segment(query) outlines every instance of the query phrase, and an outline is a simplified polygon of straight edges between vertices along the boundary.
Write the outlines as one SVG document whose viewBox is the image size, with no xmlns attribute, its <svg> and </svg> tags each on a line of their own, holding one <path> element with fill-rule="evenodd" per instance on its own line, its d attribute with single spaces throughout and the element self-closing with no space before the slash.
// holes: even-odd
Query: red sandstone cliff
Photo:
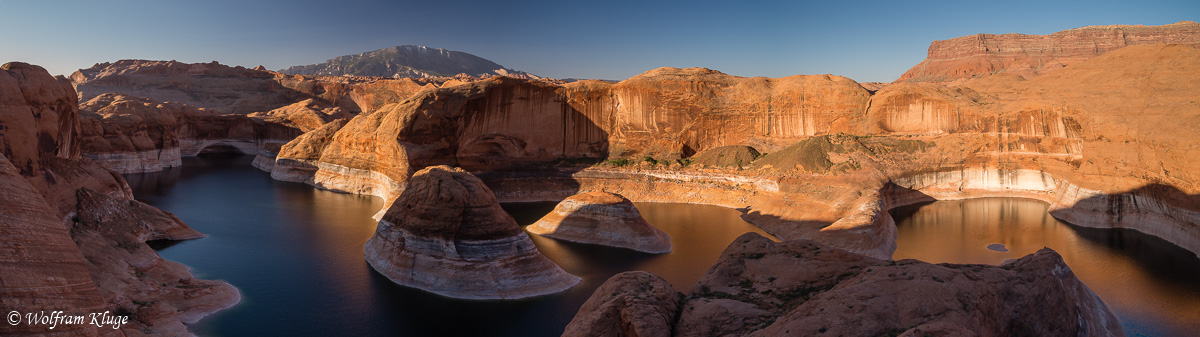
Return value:
<svg viewBox="0 0 1200 337">
<path fill-rule="evenodd" d="M 75 315 L 103 310 L 105 304 L 99 291 L 89 275 L 86 262 L 73 242 L 56 209 L 46 200 L 46 191 L 39 191 L 29 181 L 45 179 L 41 173 L 43 157 L 48 160 L 65 160 L 72 155 L 70 147 L 60 148 L 61 142 L 67 142 L 75 121 L 69 116 L 73 93 L 38 67 L 19 63 L 9 63 L 0 67 L 0 193 L 5 197 L 0 216 L 0 255 L 6 260 L 0 278 L 0 308 L 6 313 L 16 311 L 21 314 L 63 308 L 72 308 L 68 313 Z M 7 335 L 32 335 L 50 332 L 47 327 L 3 324 L 0 333 Z M 97 335 L 106 331 L 86 326 L 63 326 L 62 334 Z M 58 97 L 64 99 L 66 105 L 54 104 Z M 45 153 L 39 149 L 38 141 L 43 139 Z M 60 108 L 69 114 L 59 115 L 54 108 Z M 65 134 L 58 132 L 61 125 L 68 130 Z M 23 168 L 18 169 L 15 162 Z"/>
<path fill-rule="evenodd" d="M 1190 21 L 1182 21 L 1177 23 L 1159 26 L 1126 25 L 1092 26 L 1067 30 L 1047 35 L 1005 34 L 978 34 L 933 42 L 929 48 L 928 57 L 901 76 L 897 82 L 945 82 L 985 76 L 998 73 L 1014 74 L 1026 77 L 1048 73 L 1119 48 L 1137 44 L 1172 43 L 1200 46 L 1200 24 Z"/>
<path fill-rule="evenodd" d="M 990 196 L 1021 196 L 1047 200 L 1061 217 L 1104 227 L 1132 227 L 1164 238 L 1200 253 L 1200 233 L 1193 225 L 1200 217 L 1195 153 L 1197 78 L 1197 49 L 1185 45 L 1129 46 L 1046 75 L 1023 78 L 1001 75 L 950 86 L 924 83 L 902 83 L 879 89 L 874 95 L 849 80 L 824 76 L 799 76 L 780 79 L 739 78 L 704 69 L 659 69 L 616 84 L 588 80 L 562 85 L 498 78 L 424 91 L 370 115 L 356 117 L 338 129 L 325 129 L 286 145 L 272 176 L 338 190 L 395 198 L 412 172 L 428 165 L 453 164 L 478 172 L 552 168 L 565 162 L 573 168 L 530 175 L 484 175 L 503 200 L 558 200 L 579 192 L 609 190 L 639 201 L 681 201 L 750 208 L 746 218 L 784 239 L 808 238 L 884 259 L 894 250 L 894 228 L 885 209 L 917 200 Z M 707 169 L 671 159 L 733 143 L 769 152 L 747 163 Z M 577 157 L 626 159 L 585 169 L 569 163 Z M 698 155 L 705 163 L 723 153 Z M 920 193 L 905 194 L 892 187 L 897 185 Z M 1138 189 L 1161 184 L 1165 189 Z"/>
</svg>

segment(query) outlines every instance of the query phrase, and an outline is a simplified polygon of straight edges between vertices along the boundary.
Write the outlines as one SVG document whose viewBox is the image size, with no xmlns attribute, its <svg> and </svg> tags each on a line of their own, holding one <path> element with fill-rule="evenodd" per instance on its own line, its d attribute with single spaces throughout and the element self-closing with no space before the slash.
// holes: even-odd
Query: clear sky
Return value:
<svg viewBox="0 0 1200 337">
<path fill-rule="evenodd" d="M 19 61 L 42 65 L 55 74 L 68 74 L 96 63 L 129 58 L 207 62 L 215 60 L 225 64 L 274 69 L 321 62 L 333 57 L 397 45 L 414 44 L 472 53 L 511 68 L 549 77 L 623 79 L 661 66 L 713 68 L 733 75 L 778 77 L 799 74 L 835 74 L 861 81 L 891 81 L 924 58 L 930 41 L 980 33 L 1013 33 L 1042 34 L 1089 25 L 1128 24 L 1162 25 L 1183 20 L 1200 21 L 1200 0 L 1122 1 L 706 1 L 511 1 L 501 0 L 349 1 L 101 0 L 0 0 L 0 62 Z"/>
</svg>

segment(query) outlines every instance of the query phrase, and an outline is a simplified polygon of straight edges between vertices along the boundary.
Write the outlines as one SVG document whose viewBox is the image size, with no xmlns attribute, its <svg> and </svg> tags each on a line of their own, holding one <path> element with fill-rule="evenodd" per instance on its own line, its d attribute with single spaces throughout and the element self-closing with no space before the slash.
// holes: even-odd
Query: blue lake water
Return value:
<svg viewBox="0 0 1200 337">
<path fill-rule="evenodd" d="M 184 166 L 160 172 L 126 175 L 137 199 L 176 214 L 195 229 L 209 236 L 202 239 L 156 244 L 162 257 L 190 266 L 198 278 L 227 280 L 242 292 L 242 303 L 189 326 L 193 332 L 203 336 L 558 336 L 590 294 L 611 275 L 628 270 L 647 270 L 662 276 L 685 293 L 717 259 L 721 251 L 741 233 L 763 231 L 741 220 L 737 211 L 716 206 L 636 203 L 647 221 L 671 235 L 675 250 L 669 254 L 653 255 L 620 249 L 563 242 L 532 236 L 541 251 L 567 271 L 584 279 L 579 285 L 564 293 L 514 301 L 472 301 L 451 299 L 394 284 L 371 269 L 363 259 L 362 246 L 374 232 L 377 223 L 370 218 L 384 203 L 379 198 L 318 190 L 303 184 L 279 182 L 249 165 L 253 156 L 184 158 Z M 526 226 L 552 210 L 554 203 L 505 204 L 518 223 Z"/>
</svg>

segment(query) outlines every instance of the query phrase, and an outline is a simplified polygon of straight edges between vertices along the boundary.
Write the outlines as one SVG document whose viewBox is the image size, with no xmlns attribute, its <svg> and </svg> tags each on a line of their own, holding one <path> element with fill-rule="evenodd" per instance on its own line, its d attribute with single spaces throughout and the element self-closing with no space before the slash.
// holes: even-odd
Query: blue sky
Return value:
<svg viewBox="0 0 1200 337">
<path fill-rule="evenodd" d="M 512 68 L 550 77 L 622 79 L 662 66 L 686 67 L 703 66 L 736 75 L 778 77 L 799 74 L 835 74 L 861 81 L 891 81 L 924 58 L 930 41 L 980 33 L 1012 33 L 1043 34 L 1088 25 L 1127 24 L 1161 25 L 1183 20 L 1200 21 L 1200 0 L 1152 1 L 774 1 L 753 2 L 725 1 L 437 1 L 284 1 L 0 0 L 0 62 L 21 61 L 42 65 L 55 74 L 67 74 L 95 63 L 131 58 L 223 63 L 251 67 L 262 64 L 270 69 L 321 62 L 329 58 L 397 45 L 417 44 L 472 53 Z"/>
</svg>

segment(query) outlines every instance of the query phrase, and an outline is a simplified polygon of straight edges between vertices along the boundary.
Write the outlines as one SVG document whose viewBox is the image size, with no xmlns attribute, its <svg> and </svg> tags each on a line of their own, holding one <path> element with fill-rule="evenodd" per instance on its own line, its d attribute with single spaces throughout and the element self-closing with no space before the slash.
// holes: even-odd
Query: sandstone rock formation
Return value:
<svg viewBox="0 0 1200 337">
<path fill-rule="evenodd" d="M 288 120 L 281 116 L 267 122 L 239 115 L 217 115 L 205 109 L 198 109 L 184 104 L 155 102 L 145 98 L 110 93 L 100 95 L 80 105 L 82 119 L 81 124 L 82 150 L 85 155 L 105 167 L 121 173 L 151 172 L 181 165 L 181 157 L 195 156 L 201 153 L 220 152 L 255 154 L 266 148 L 277 147 L 301 134 L 299 130 L 281 123 Z"/>
<path fill-rule="evenodd" d="M 260 119 L 270 122 L 286 125 L 300 130 L 306 132 L 313 130 L 335 119 L 350 118 L 355 115 L 341 108 L 329 106 L 315 99 L 307 99 L 290 105 L 266 112 L 257 112 L 249 114 L 248 117 Z"/>
<path fill-rule="evenodd" d="M 36 189 L 21 175 L 4 154 L 0 154 L 0 191 L 5 197 L 0 214 L 0 234 L 4 239 L 0 244 L 0 256 L 4 257 L 3 271 L 0 275 L 0 307 L 7 312 L 31 313 L 50 308 L 68 309 L 65 314 L 76 315 L 102 311 L 106 305 L 88 272 L 87 263 L 60 220 L 55 216 L 56 212 Z M 0 334 L 11 336 L 39 335 L 49 333 L 48 327 L 24 324 L 12 325 L 4 324 L 0 326 Z M 90 326 L 72 325 L 55 329 L 64 334 L 89 335 L 94 336 L 104 332 L 115 336 L 117 331 L 107 331 Z M 10 68 L 0 72 L 0 80 L 5 80 Z M 7 83 L 0 88 L 8 88 Z"/>
<path fill-rule="evenodd" d="M 70 77 L 82 100 L 86 101 L 104 93 L 117 93 L 146 98 L 156 102 L 174 102 L 210 110 L 219 114 L 247 114 L 257 112 L 266 112 L 311 99 L 352 113 L 373 111 L 383 105 L 402 100 L 411 94 L 430 86 L 435 87 L 448 79 L 415 80 L 411 79 L 389 79 L 354 77 L 320 77 L 288 75 L 264 70 L 222 65 L 215 62 L 190 64 L 173 61 L 122 60 L 112 63 L 101 63 L 74 73 Z"/>
<path fill-rule="evenodd" d="M 531 233 L 562 240 L 624 248 L 650 253 L 667 253 L 673 249 L 669 236 L 644 220 L 640 213 L 631 201 L 619 195 L 605 192 L 586 192 L 568 198 L 560 202 L 553 211 L 525 229 Z"/>
<path fill-rule="evenodd" d="M 808 136 L 843 131 L 857 130 L 863 109 L 870 95 L 863 87 L 848 78 L 826 75 L 799 75 L 781 78 L 742 78 L 703 68 L 658 68 L 630 78 L 617 84 L 591 81 L 570 83 L 572 105 L 589 116 L 614 116 L 606 130 L 610 135 L 610 156 L 648 155 L 657 158 L 674 159 L 724 145 L 749 145 L 756 148 L 773 150 Z"/>
<path fill-rule="evenodd" d="M 417 78 L 450 77 L 458 75 L 479 77 L 502 76 L 535 79 L 539 77 L 527 73 L 505 68 L 493 62 L 468 53 L 415 45 L 403 45 L 390 47 L 358 54 L 340 56 L 318 64 L 290 67 L 279 71 L 287 74 L 337 76 L 361 76 L 407 78 L 412 77 Z"/>
<path fill-rule="evenodd" d="M 194 280 L 185 267 L 163 261 L 145 244 L 144 240 L 193 238 L 201 236 L 169 214 L 133 200 L 128 186 L 120 175 L 104 169 L 81 155 L 80 121 L 75 92 L 67 80 L 53 78 L 41 67 L 20 63 L 0 65 L 0 188 L 5 196 L 5 203 L 0 204 L 0 231 L 5 239 L 1 247 L 5 261 L 0 276 L 0 300 L 6 312 L 32 313 L 41 311 L 66 310 L 66 314 L 81 315 L 111 311 L 116 314 L 130 316 L 131 322 L 118 329 L 88 325 L 59 325 L 52 330 L 48 325 L 6 324 L 0 326 L 0 335 L 129 335 L 150 334 L 183 335 L 189 334 L 180 322 L 191 322 L 236 302 L 237 291 L 223 282 Z M 162 303 L 133 306 L 129 304 L 148 299 Z"/>
<path fill-rule="evenodd" d="M 751 147 L 743 145 L 730 145 L 709 149 L 697 154 L 691 158 L 696 165 L 712 167 L 740 169 L 747 166 L 758 158 L 762 154 L 755 149 Z"/>
<path fill-rule="evenodd" d="M 133 198 L 123 178 L 81 158 L 81 141 L 79 133 L 79 118 L 75 95 L 68 82 L 51 77 L 42 67 L 14 62 L 3 65 L 0 77 L 0 137 L 0 151 L 55 210 L 55 215 L 62 217 L 74 211 L 75 190 L 84 187 L 127 199 Z"/>
<path fill-rule="evenodd" d="M 634 336 L 670 336 L 677 314 L 680 294 L 666 281 L 654 274 L 642 271 L 632 271 L 618 274 L 605 281 L 583 305 L 576 316 L 566 328 L 562 336 Z"/>
<path fill-rule="evenodd" d="M 210 313 L 231 307 L 240 301 L 239 291 L 228 283 L 194 278 L 187 267 L 181 264 L 164 260 L 152 249 L 144 243 L 151 240 L 182 240 L 203 237 L 172 214 L 134 200 L 119 200 L 84 188 L 77 191 L 78 201 L 76 219 L 71 230 L 71 236 L 88 262 L 88 269 L 110 311 L 137 317 L 121 329 L 136 331 L 151 331 L 163 335 L 190 335 L 184 323 L 194 323 Z"/>
<path fill-rule="evenodd" d="M 428 165 L 453 164 L 481 174 L 501 199 L 511 201 L 561 200 L 583 190 L 607 190 L 635 200 L 711 204 L 746 209 L 745 218 L 782 239 L 810 239 L 879 258 L 888 258 L 894 248 L 894 229 L 887 208 L 924 200 L 998 196 L 1030 197 L 1053 203 L 1052 212 L 1061 219 L 1085 226 L 1137 228 L 1199 253 L 1200 183 L 1195 141 L 1199 57 L 1195 48 L 1182 45 L 1143 44 L 1122 48 L 1046 75 L 1025 79 L 1006 73 L 956 84 L 900 83 L 879 89 L 873 95 L 848 79 L 826 76 L 797 76 L 779 79 L 739 78 L 704 69 L 658 69 L 619 83 L 580 81 L 563 85 L 499 78 L 423 91 L 402 102 L 291 143 L 277 159 L 273 175 L 329 189 L 377 195 L 391 201 L 404 188 L 411 172 Z M 696 150 L 698 160 L 731 143 L 769 151 L 738 171 L 705 165 L 621 165 L 647 157 L 667 160 Z M 625 159 L 591 165 L 604 157 Z"/>
<path fill-rule="evenodd" d="M 604 157 L 607 135 L 593 121 L 572 108 L 558 94 L 560 88 L 540 82 L 496 77 L 490 79 L 419 93 L 400 103 L 386 106 L 371 114 L 355 117 L 338 130 L 320 129 L 312 131 L 322 135 L 300 137 L 283 148 L 274 167 L 286 173 L 272 175 L 284 176 L 293 181 L 308 181 L 319 187 L 348 192 L 378 195 L 390 200 L 395 198 L 415 171 L 427 166 L 444 164 L 461 166 L 472 170 L 526 166 L 537 163 L 550 163 L 565 157 Z M 307 176 L 300 176 L 293 163 L 312 168 Z M 325 135 L 335 131 L 331 138 Z"/>
<path fill-rule="evenodd" d="M 808 136 L 843 129 L 859 130 L 869 93 L 850 79 L 826 75 L 798 76 L 776 79 L 734 77 L 703 68 L 682 69 L 666 68 L 653 70 L 617 84 L 599 81 L 577 81 L 562 86 L 541 81 L 495 78 L 423 91 L 400 103 L 387 106 L 374 113 L 354 118 L 327 143 L 320 145 L 299 145 L 291 148 L 320 149 L 320 153 L 305 153 L 296 158 L 280 155 L 276 161 L 310 162 L 312 176 L 291 178 L 295 181 L 309 181 L 320 188 L 376 195 L 393 200 L 411 173 L 422 167 L 441 164 L 456 165 L 473 171 L 500 170 L 550 164 L 563 160 L 614 157 L 673 159 L 727 144 L 748 143 L 775 149 Z M 308 142 L 325 137 L 303 137 Z"/>
<path fill-rule="evenodd" d="M 581 279 L 567 273 L 540 253 L 529 238 L 509 215 L 502 210 L 492 193 L 478 178 L 460 169 L 443 166 L 432 166 L 417 172 L 404 192 L 391 206 L 380 221 L 376 232 L 364 247 L 365 258 L 374 269 L 396 283 L 450 297 L 472 299 L 514 299 L 562 292 L 577 284 Z"/>
<path fill-rule="evenodd" d="M 980 34 L 932 42 L 927 58 L 901 76 L 898 82 L 938 81 L 943 82 L 967 79 L 999 73 L 1013 74 L 1026 77 L 1048 73 L 1119 48 L 1137 44 L 1176 43 L 1200 47 L 1200 22 L 1182 21 L 1172 24 L 1157 26 L 1129 25 L 1092 26 L 1062 31 L 1047 35 L 1005 34 L 1001 35 Z"/>
<path fill-rule="evenodd" d="M 981 265 L 931 264 L 914 260 L 882 261 L 805 240 L 776 243 L 755 234 L 744 234 L 722 253 L 722 259 L 704 275 L 692 292 L 675 302 L 665 294 L 674 290 L 660 290 L 661 280 L 648 276 L 615 276 L 593 295 L 568 327 L 567 336 L 615 336 L 626 327 L 652 326 L 656 333 L 671 331 L 677 336 L 757 336 L 874 335 L 971 335 L 990 336 L 1037 335 L 1121 336 L 1125 333 L 1105 304 L 1078 280 L 1056 252 L 1046 249 L 999 266 Z M 681 311 L 672 323 L 670 313 L 631 315 L 648 307 L 671 308 L 676 302 Z M 586 327 L 602 333 L 592 334 L 570 327 Z"/>
<path fill-rule="evenodd" d="M 283 145 L 276 154 L 268 153 L 260 153 L 255 162 L 268 162 L 272 164 L 260 163 L 258 167 L 271 172 L 274 179 L 285 181 L 300 182 L 314 184 L 313 179 L 317 170 L 321 154 L 330 143 L 337 132 L 347 125 L 350 119 L 338 119 L 330 122 L 319 128 L 301 135 L 294 140 Z"/>
</svg>

